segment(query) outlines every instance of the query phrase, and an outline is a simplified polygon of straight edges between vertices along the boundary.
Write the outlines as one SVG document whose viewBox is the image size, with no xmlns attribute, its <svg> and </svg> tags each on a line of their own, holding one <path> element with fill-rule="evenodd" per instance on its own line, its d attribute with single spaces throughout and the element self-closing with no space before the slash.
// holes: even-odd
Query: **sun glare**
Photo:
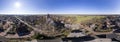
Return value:
<svg viewBox="0 0 120 42">
<path fill-rule="evenodd" d="M 16 8 L 20 8 L 21 7 L 21 3 L 20 2 L 16 2 L 15 5 Z"/>
</svg>

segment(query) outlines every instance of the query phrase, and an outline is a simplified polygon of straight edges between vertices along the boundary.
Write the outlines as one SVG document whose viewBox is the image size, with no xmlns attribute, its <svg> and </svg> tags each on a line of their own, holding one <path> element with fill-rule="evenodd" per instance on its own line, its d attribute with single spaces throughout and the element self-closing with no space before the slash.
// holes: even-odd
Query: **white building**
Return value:
<svg viewBox="0 0 120 42">
<path fill-rule="evenodd" d="M 86 36 L 86 34 L 81 31 L 77 30 L 73 31 L 66 37 L 79 37 Z"/>
</svg>

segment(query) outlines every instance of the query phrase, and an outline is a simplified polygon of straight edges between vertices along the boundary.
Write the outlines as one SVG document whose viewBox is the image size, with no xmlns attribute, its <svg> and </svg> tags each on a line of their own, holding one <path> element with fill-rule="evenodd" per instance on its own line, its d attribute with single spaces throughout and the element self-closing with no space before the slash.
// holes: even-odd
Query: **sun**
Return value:
<svg viewBox="0 0 120 42">
<path fill-rule="evenodd" d="M 21 3 L 19 2 L 15 2 L 15 4 L 14 4 L 16 8 L 20 8 L 21 7 Z"/>
</svg>

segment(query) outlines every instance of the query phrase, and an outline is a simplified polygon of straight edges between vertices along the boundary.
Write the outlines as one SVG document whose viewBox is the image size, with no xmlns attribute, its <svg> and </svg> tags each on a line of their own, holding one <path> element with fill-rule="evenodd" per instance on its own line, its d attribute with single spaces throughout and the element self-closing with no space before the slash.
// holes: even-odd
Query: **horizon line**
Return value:
<svg viewBox="0 0 120 42">
<path fill-rule="evenodd" d="M 120 15 L 120 14 L 109 13 L 105 13 L 101 14 L 100 12 L 100 14 L 94 13 L 89 13 L 91 14 L 88 13 L 86 14 L 82 13 L 84 14 L 80 13 L 81 14 L 77 13 L 72 14 L 74 13 L 63 13 L 65 14 L 61 13 L 26 13 L 14 14 L 4 14 L 0 13 L 0 15 L 49 15 L 47 14 L 52 15 Z"/>
</svg>

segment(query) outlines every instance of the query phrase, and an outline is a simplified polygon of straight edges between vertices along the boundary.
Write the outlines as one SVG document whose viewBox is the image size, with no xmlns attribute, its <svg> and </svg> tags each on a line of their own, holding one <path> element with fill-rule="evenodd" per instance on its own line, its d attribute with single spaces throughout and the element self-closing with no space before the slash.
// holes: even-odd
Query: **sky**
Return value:
<svg viewBox="0 0 120 42">
<path fill-rule="evenodd" d="M 120 0 L 0 0 L 0 14 L 48 14 L 46 13 L 53 14 L 119 14 L 120 12 L 119 13 L 120 9 L 120 5 L 119 7 L 120 3 L 119 4 Z"/>
</svg>

